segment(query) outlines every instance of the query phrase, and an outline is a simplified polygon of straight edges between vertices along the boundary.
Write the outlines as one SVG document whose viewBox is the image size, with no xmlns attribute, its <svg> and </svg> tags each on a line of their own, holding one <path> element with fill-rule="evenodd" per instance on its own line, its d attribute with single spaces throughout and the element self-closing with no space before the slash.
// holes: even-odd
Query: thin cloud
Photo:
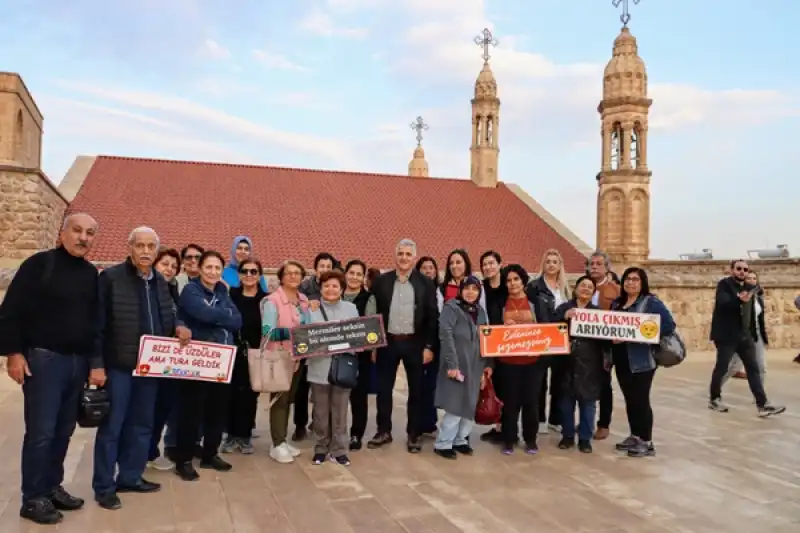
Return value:
<svg viewBox="0 0 800 533">
<path fill-rule="evenodd" d="M 309 69 L 294 62 L 285 56 L 280 54 L 268 52 L 264 50 L 253 50 L 252 53 L 253 58 L 260 63 L 270 68 L 274 69 L 299 72 L 307 72 Z"/>
<path fill-rule="evenodd" d="M 213 39 L 206 39 L 203 43 L 201 51 L 203 56 L 213 60 L 222 60 L 229 59 L 231 55 L 230 51 Z"/>
<path fill-rule="evenodd" d="M 314 7 L 301 21 L 299 25 L 301 29 L 311 33 L 324 36 L 341 37 L 361 39 L 368 35 L 368 30 L 364 28 L 341 27 L 336 25 L 331 16 L 318 7 Z"/>
</svg>

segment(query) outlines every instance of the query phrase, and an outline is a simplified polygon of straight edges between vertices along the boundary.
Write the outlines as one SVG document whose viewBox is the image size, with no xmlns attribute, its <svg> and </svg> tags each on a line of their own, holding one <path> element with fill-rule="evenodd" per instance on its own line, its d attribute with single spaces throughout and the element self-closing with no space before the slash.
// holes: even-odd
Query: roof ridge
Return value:
<svg viewBox="0 0 800 533">
<path fill-rule="evenodd" d="M 324 169 L 316 169 L 300 167 L 295 167 L 217 162 L 152 158 L 106 155 L 101 155 L 96 156 L 98 160 L 112 160 L 151 163 L 163 163 L 184 165 L 237 168 L 241 169 L 264 169 L 286 171 L 297 171 L 321 174 L 328 174 L 332 173 L 350 176 L 379 177 L 386 178 L 406 178 L 410 180 L 427 180 L 434 179 L 442 181 L 471 182 L 469 178 L 429 176 L 431 177 L 412 176 L 400 174 L 350 171 L 346 170 Z M 504 185 L 501 181 L 497 185 Z"/>
</svg>

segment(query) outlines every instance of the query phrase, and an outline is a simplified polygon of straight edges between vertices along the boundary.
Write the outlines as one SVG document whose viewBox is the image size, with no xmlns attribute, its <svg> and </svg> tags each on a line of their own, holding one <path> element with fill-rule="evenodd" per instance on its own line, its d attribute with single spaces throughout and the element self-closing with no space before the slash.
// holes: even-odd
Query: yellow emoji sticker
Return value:
<svg viewBox="0 0 800 533">
<path fill-rule="evenodd" d="M 651 320 L 647 320 L 641 324 L 639 330 L 643 337 L 647 339 L 653 339 L 658 335 L 659 331 L 659 327 L 655 322 Z"/>
</svg>

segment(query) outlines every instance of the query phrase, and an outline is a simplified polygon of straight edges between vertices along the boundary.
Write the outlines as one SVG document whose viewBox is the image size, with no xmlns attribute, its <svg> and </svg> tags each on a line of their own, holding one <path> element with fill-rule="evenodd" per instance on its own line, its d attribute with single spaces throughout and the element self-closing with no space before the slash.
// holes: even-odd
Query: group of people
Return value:
<svg viewBox="0 0 800 533">
<path fill-rule="evenodd" d="M 504 264 L 498 251 L 485 251 L 479 258 L 480 277 L 475 275 L 469 254 L 461 248 L 449 253 L 442 274 L 434 257 L 419 257 L 415 242 L 403 238 L 394 249 L 394 269 L 382 273 L 356 258 L 343 265 L 330 252 L 316 255 L 311 276 L 299 261 L 286 260 L 274 279 L 268 279 L 248 236 L 235 237 L 229 258 L 194 243 L 177 250 L 163 247 L 155 230 L 143 226 L 130 232 L 128 259 L 100 272 L 86 257 L 100 228 L 89 214 L 72 214 L 64 220 L 58 247 L 35 254 L 22 263 L 0 307 L 0 354 L 7 357 L 8 376 L 23 386 L 25 427 L 22 455 L 22 517 L 44 525 L 61 522 L 64 512 L 80 509 L 85 502 L 63 489 L 64 459 L 78 416 L 79 401 L 86 384 L 107 390 L 111 409 L 96 432 L 92 486 L 96 502 L 105 509 L 121 508 L 120 494 L 157 492 L 161 485 L 143 478 L 146 468 L 171 469 L 185 482 L 198 479 L 194 458 L 201 468 L 225 472 L 232 468 L 220 453 L 253 453 L 259 394 L 251 388 L 247 350 L 288 348 L 293 327 L 377 315 L 384 320 L 387 346 L 357 354 L 359 373 L 354 388 L 330 382 L 331 357 L 317 356 L 296 362 L 289 391 L 268 395 L 270 456 L 276 463 L 292 463 L 302 453 L 294 444 L 314 435 L 313 465 L 331 460 L 347 467 L 351 452 L 388 446 L 393 440 L 393 390 L 401 361 L 408 385 L 406 451 L 420 453 L 425 439 L 433 440 L 434 454 L 449 460 L 474 454 L 471 439 L 480 392 L 491 382 L 503 404 L 498 423 L 479 437 L 511 455 L 518 448 L 531 455 L 537 455 L 539 434 L 560 431 L 559 449 L 592 453 L 592 441 L 608 438 L 613 409 L 612 367 L 624 398 L 630 435 L 615 446 L 630 457 L 654 456 L 651 390 L 657 367 L 651 344 L 572 337 L 568 356 L 481 357 L 479 326 L 570 322 L 579 309 L 599 309 L 660 315 L 662 337 L 674 334 L 676 326 L 668 307 L 651 292 L 646 270 L 629 266 L 619 279 L 610 269 L 608 255 L 597 251 L 587 259 L 586 272 L 570 287 L 560 252 L 547 249 L 533 277 L 520 264 Z M 711 382 L 709 407 L 722 412 L 721 387 L 736 353 L 743 364 L 761 417 L 784 411 L 768 402 L 763 385 L 764 304 L 745 262 L 735 261 L 729 277 L 720 281 L 711 328 L 719 354 Z M 195 340 L 235 346 L 237 351 L 230 383 L 134 376 L 141 335 L 176 337 L 182 345 Z M 376 394 L 376 433 L 365 443 L 370 394 Z M 293 411 L 294 433 L 289 437 L 289 419 Z"/>
</svg>

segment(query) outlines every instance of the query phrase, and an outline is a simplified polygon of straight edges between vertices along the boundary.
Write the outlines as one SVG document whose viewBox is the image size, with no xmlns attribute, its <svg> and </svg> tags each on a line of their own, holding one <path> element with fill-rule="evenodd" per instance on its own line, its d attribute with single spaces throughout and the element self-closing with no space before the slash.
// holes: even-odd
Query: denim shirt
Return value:
<svg viewBox="0 0 800 533">
<path fill-rule="evenodd" d="M 612 310 L 620 312 L 635 312 L 660 315 L 661 325 L 660 337 L 668 336 L 675 332 L 676 325 L 670 312 L 662 301 L 654 295 L 650 294 L 646 305 L 642 308 L 642 301 L 646 295 L 640 295 L 634 304 L 627 309 L 623 309 L 621 302 L 615 301 L 612 305 Z M 657 366 L 652 353 L 654 345 L 642 343 L 622 342 L 626 349 L 632 374 L 653 371 Z"/>
</svg>

